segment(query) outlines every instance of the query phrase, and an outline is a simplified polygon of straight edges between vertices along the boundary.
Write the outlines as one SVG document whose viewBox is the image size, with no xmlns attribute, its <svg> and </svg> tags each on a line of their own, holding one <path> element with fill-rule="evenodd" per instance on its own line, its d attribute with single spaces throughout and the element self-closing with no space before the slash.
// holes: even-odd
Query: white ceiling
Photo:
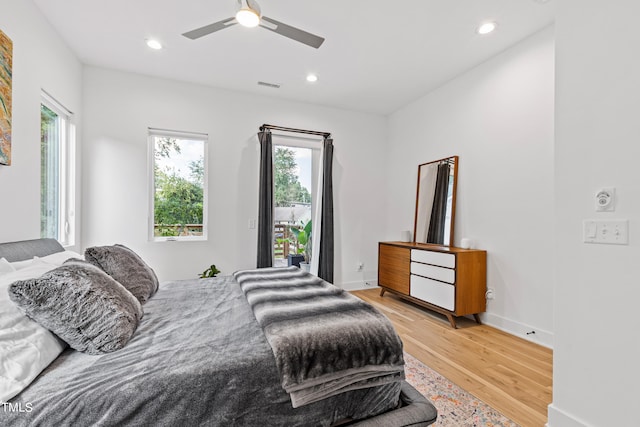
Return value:
<svg viewBox="0 0 640 427">
<path fill-rule="evenodd" d="M 473 67 L 529 35 L 551 24 L 554 19 L 554 0 L 321 0 L 311 1 L 289 0 L 259 0 L 263 15 L 326 38 L 324 44 L 317 50 L 261 28 L 245 28 L 237 25 L 193 41 L 180 35 L 185 32 L 233 16 L 237 7 L 236 0 L 35 0 L 36 4 L 83 63 L 103 67 L 317 104 L 366 112 L 388 114 L 418 98 L 455 76 Z M 490 35 L 480 36 L 475 33 L 476 26 L 485 19 L 498 21 L 498 29 Z M 156 38 L 164 44 L 164 50 L 152 51 L 145 44 L 146 38 Z M 319 81 L 313 85 L 305 81 L 308 72 L 318 73 Z M 280 90 L 256 85 L 258 81 L 282 84 Z"/>
</svg>

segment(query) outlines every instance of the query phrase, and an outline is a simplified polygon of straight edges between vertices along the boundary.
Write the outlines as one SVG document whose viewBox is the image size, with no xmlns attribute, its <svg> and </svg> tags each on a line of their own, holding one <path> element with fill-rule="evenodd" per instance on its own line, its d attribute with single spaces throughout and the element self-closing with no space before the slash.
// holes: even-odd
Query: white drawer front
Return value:
<svg viewBox="0 0 640 427">
<path fill-rule="evenodd" d="M 411 265 L 411 273 L 446 282 L 451 284 L 455 283 L 455 270 L 431 265 L 412 262 Z"/>
<path fill-rule="evenodd" d="M 455 306 L 455 287 L 452 285 L 414 275 L 411 275 L 410 290 L 410 295 L 414 297 L 454 312 Z"/>
<path fill-rule="evenodd" d="M 421 250 L 411 249 L 411 260 L 414 261 L 436 265 L 449 268 L 455 268 L 455 254 L 436 252 L 425 250 Z"/>
</svg>

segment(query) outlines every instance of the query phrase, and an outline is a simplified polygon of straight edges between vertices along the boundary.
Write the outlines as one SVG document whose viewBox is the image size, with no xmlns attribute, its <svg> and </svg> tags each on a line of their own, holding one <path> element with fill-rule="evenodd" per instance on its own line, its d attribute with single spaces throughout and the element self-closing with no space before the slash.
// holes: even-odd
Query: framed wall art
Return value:
<svg viewBox="0 0 640 427">
<path fill-rule="evenodd" d="M 0 30 L 0 165 L 11 165 L 11 138 L 12 88 L 12 62 L 13 44 L 10 38 Z"/>
</svg>

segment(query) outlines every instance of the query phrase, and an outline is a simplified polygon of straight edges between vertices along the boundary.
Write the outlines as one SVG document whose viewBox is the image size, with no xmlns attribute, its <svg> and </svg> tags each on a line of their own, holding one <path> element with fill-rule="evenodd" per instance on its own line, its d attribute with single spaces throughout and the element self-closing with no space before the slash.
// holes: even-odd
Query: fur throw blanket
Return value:
<svg viewBox="0 0 640 427">
<path fill-rule="evenodd" d="M 273 351 L 284 389 L 290 394 L 293 407 L 299 407 L 346 391 L 376 386 L 402 380 L 404 376 L 404 365 L 401 341 L 389 320 L 372 306 L 349 293 L 295 267 L 283 268 L 267 268 L 235 272 L 234 276 L 246 298 Z"/>
</svg>

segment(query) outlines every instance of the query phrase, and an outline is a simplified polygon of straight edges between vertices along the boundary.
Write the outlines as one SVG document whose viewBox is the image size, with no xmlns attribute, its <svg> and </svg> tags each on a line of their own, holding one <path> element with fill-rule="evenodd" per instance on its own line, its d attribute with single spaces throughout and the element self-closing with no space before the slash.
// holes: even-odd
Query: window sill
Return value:
<svg viewBox="0 0 640 427">
<path fill-rule="evenodd" d="M 150 240 L 153 242 L 199 242 L 206 241 L 208 240 L 207 236 L 194 236 L 190 237 L 154 237 Z"/>
</svg>

